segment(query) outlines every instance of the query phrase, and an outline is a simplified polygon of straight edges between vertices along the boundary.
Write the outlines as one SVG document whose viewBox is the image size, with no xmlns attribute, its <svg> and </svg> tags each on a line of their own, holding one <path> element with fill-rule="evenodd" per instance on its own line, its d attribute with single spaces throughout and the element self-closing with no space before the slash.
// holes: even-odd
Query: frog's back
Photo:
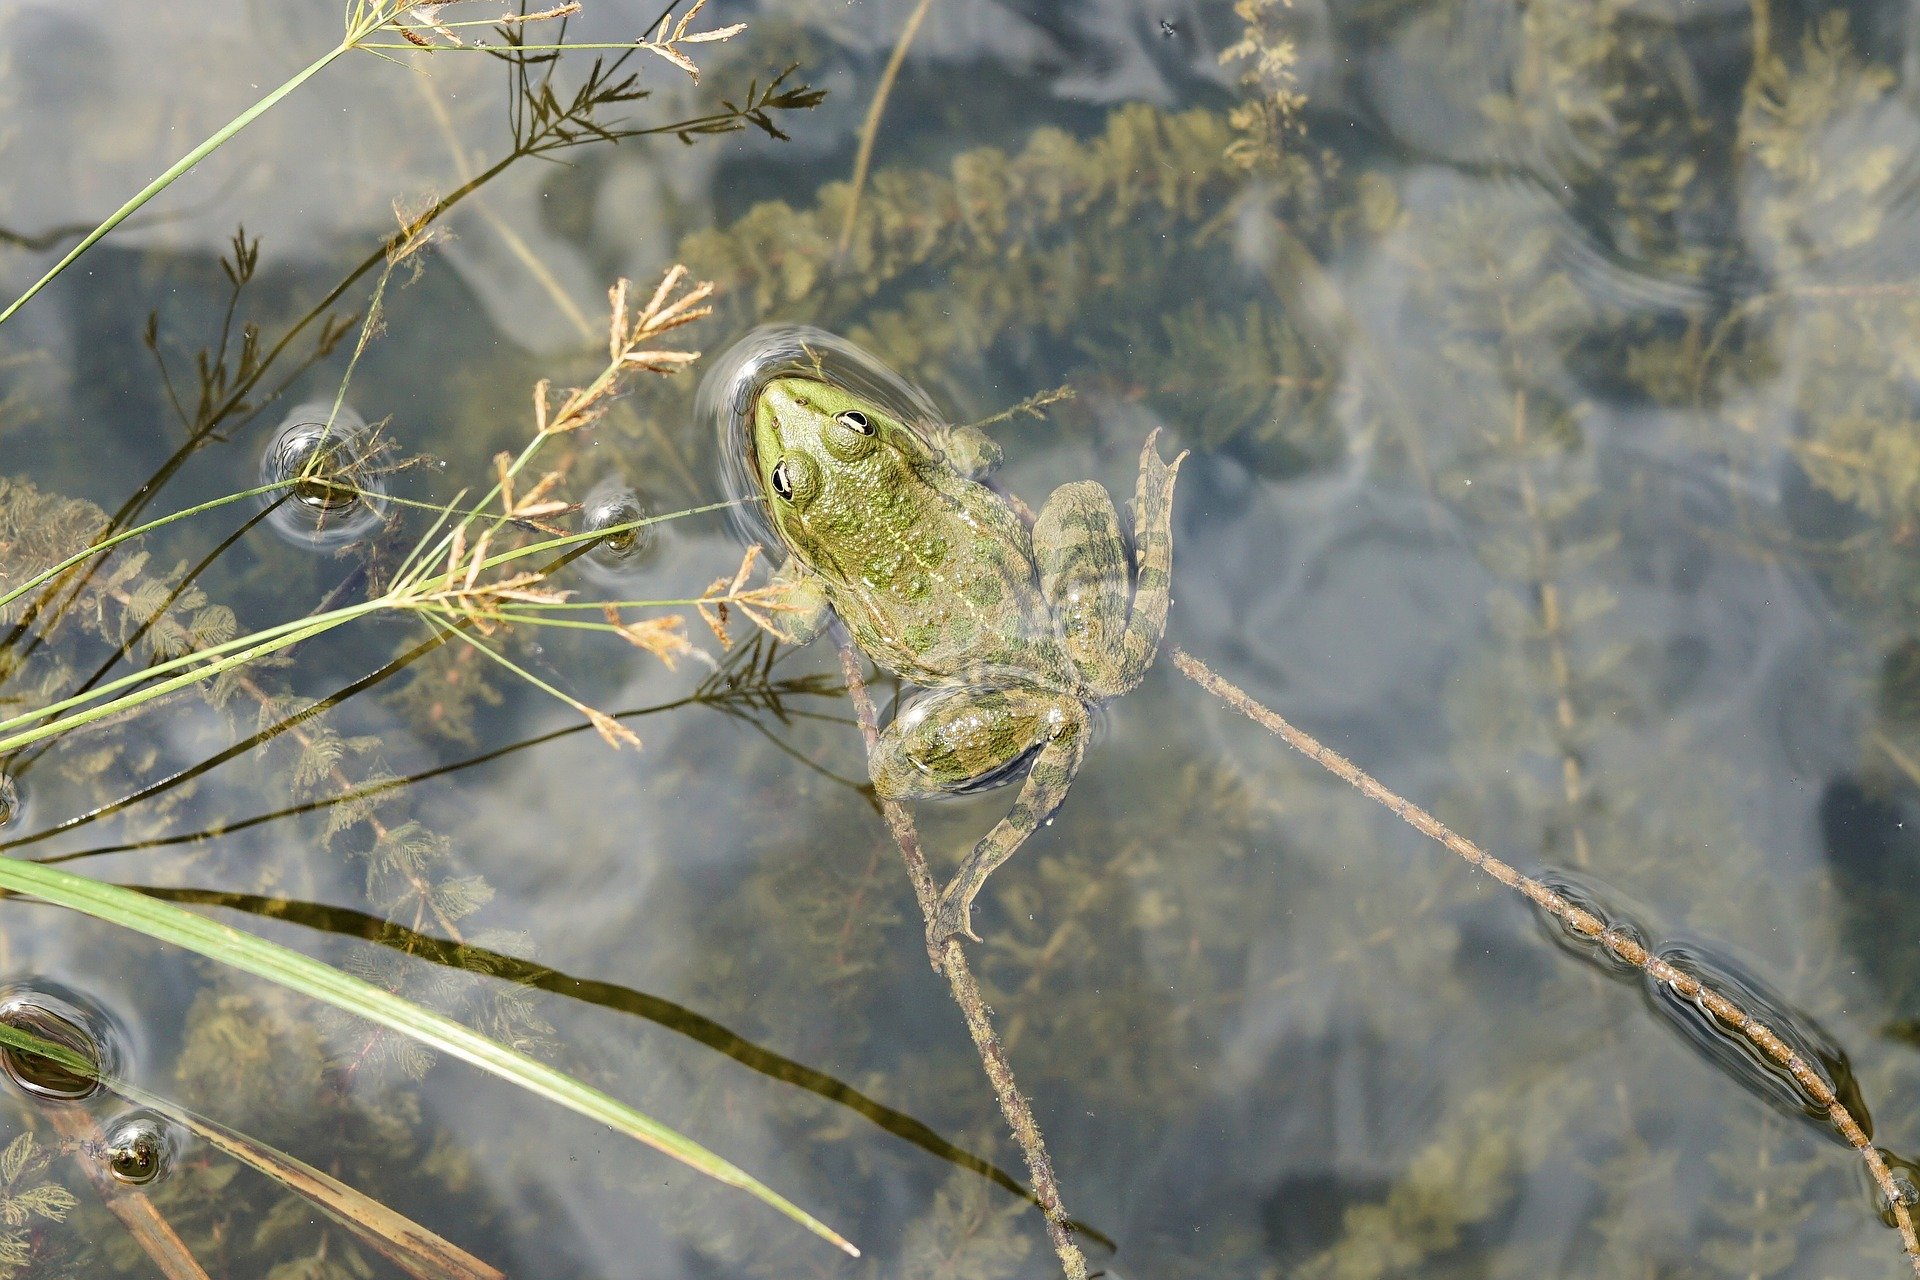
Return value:
<svg viewBox="0 0 1920 1280">
<path fill-rule="evenodd" d="M 1068 681 L 1049 611 L 1039 590 L 1028 532 L 1006 501 L 983 486 L 938 466 L 920 470 L 920 483 L 894 491 L 931 496 L 932 504 L 883 501 L 867 509 L 862 529 L 847 531 L 842 574 L 828 574 L 835 609 L 860 645 L 879 665 L 914 683 L 930 687 L 1004 670 L 1042 684 Z"/>
</svg>

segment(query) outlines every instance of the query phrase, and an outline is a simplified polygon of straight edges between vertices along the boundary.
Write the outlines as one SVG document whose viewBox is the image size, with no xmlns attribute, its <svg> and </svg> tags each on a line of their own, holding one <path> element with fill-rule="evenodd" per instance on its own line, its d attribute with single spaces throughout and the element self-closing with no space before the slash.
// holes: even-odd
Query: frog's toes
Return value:
<svg viewBox="0 0 1920 1280">
<path fill-rule="evenodd" d="M 1143 477 L 1150 476 L 1155 483 L 1169 483 L 1190 451 L 1182 450 L 1170 463 L 1163 460 L 1157 448 L 1157 442 L 1162 429 L 1157 426 L 1150 431 L 1143 445 L 1140 468 Z"/>
<path fill-rule="evenodd" d="M 942 896 L 929 922 L 927 936 L 929 947 L 937 952 L 952 938 L 965 937 L 977 942 L 982 940 L 971 929 L 971 894 L 965 892 L 965 885 L 955 884 L 949 886 Z"/>
</svg>

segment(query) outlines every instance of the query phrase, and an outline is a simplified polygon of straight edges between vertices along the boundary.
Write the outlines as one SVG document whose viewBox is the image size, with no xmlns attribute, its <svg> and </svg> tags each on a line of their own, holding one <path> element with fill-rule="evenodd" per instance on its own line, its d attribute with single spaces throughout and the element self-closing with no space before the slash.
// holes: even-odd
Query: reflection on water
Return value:
<svg viewBox="0 0 1920 1280">
<path fill-rule="evenodd" d="M 371 428 L 353 407 L 318 401 L 297 406 L 268 440 L 261 461 L 261 485 L 290 483 L 291 500 L 282 502 L 276 494 L 263 495 L 262 506 L 269 511 L 268 522 L 292 541 L 329 549 L 346 546 L 379 528 L 388 511 L 384 484 L 374 465 L 380 448 Z"/>
<path fill-rule="evenodd" d="M 165 1118 L 149 1112 L 136 1110 L 122 1114 L 105 1127 L 105 1158 L 110 1175 L 118 1182 L 136 1186 L 154 1183 L 171 1170 L 180 1142 L 179 1130 Z"/>
<path fill-rule="evenodd" d="M 0 1064 L 13 1084 L 37 1097 L 65 1102 L 89 1098 L 101 1091 L 103 1077 L 120 1072 L 124 1062 L 124 1035 L 118 1031 L 110 1015 L 95 1002 L 57 983 L 38 979 L 12 983 L 0 996 L 0 1023 L 49 1043 L 67 1055 L 67 1061 L 9 1044 L 0 1049 Z"/>
<path fill-rule="evenodd" d="M 1112 1276 L 1890 1276 L 1905 1265 L 1804 1087 L 1666 987 L 1635 1000 L 1609 941 L 1641 944 L 1761 1013 L 1895 1153 L 1920 1151 L 1920 954 L 1909 939 L 1920 801 L 1920 287 L 1911 277 L 1920 222 L 1920 29 L 1904 4 L 1611 0 L 1093 0 L 933 3 L 893 81 L 856 218 L 847 224 L 858 132 L 915 0 L 711 0 L 712 21 L 749 30 L 695 49 L 701 85 L 652 54 L 625 65 L 652 98 L 572 100 L 591 53 L 507 85 L 493 60 L 433 54 L 428 75 L 348 57 L 259 119 L 0 329 L 0 595 L 114 528 L 250 487 L 371 439 L 342 381 L 393 452 L 271 507 L 225 506 L 127 545 L 44 596 L 0 606 L 0 721 L 195 648 L 379 592 L 455 494 L 484 492 L 528 438 L 533 385 L 584 386 L 603 365 L 604 289 L 680 259 L 721 287 L 693 373 L 641 383 L 552 465 L 555 528 L 582 529 L 712 503 L 729 490 L 695 385 L 761 325 L 835 333 L 929 392 L 914 418 L 978 422 L 1067 383 L 1075 396 L 995 423 L 1005 489 L 1032 504 L 1073 479 L 1122 492 L 1149 430 L 1192 450 L 1176 505 L 1175 637 L 1301 725 L 1610 926 L 1602 938 L 1549 930 L 1163 669 L 1114 707 L 1071 799 L 981 896 L 973 961 L 1050 1150 L 1094 1267 Z M 924 967 L 919 913 L 875 811 L 831 652 L 755 640 L 722 654 L 690 603 L 624 615 L 682 614 L 713 661 L 665 665 L 604 631 L 503 629 L 490 639 L 522 671 L 632 725 L 645 749 L 613 754 L 561 703 L 443 632 L 375 622 L 0 762 L 0 842 L 256 930 L 452 1014 L 591 1080 L 720 1151 L 848 1232 L 868 1257 L 844 1261 L 661 1160 L 361 1025 L 62 911 L 0 901 L 0 968 L 23 975 L 0 1009 L 168 1098 L 353 1185 L 514 1276 L 860 1276 L 1025 1280 L 1059 1273 L 958 1013 Z M 219 0 L 187 22 L 163 7 L 0 1 L 0 164 L 1 290 L 9 300 L 101 214 L 338 37 L 337 14 Z M 391 1264 L 229 1153 L 93 1099 L 108 1167 L 144 1192 L 211 1274 L 361 1276 Z M 750 510 L 691 517 L 584 553 L 556 573 L 590 620 L 601 597 L 687 601 L 736 570 Z M 66 1162 L 51 1111 L 17 1093 L 0 1110 L 0 1143 L 78 1199 L 67 1220 L 34 1219 L 25 1273 L 141 1274 L 149 1260 Z M 724 135 L 603 136 L 726 113 L 786 66 L 829 97 Z M 1004 793 L 919 812 L 937 877 L 1005 811 Z M 394 217 L 457 194 L 359 342 Z M 569 40 L 627 39 L 653 12 L 589 0 Z M 578 140 L 540 164 L 524 148 L 544 118 Z"/>
</svg>

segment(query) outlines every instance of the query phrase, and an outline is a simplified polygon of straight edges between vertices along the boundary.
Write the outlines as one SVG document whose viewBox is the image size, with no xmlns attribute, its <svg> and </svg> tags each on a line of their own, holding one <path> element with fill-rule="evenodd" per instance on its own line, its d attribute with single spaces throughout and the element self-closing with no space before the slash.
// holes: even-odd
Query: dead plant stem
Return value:
<svg viewBox="0 0 1920 1280">
<path fill-rule="evenodd" d="M 1915 1277 L 1920 1277 L 1920 1240 L 1911 1211 L 1881 1154 L 1823 1076 L 1764 1023 L 1719 992 L 1653 954 L 1629 933 L 1609 929 L 1605 922 L 1451 830 L 1433 816 L 1383 785 L 1362 769 L 1260 703 L 1181 648 L 1171 654 L 1175 666 L 1198 685 L 1390 811 L 1414 829 L 1445 846 L 1479 870 L 1522 895 L 1565 927 L 1603 944 L 1609 954 L 1631 964 L 1684 999 L 1699 1004 L 1728 1029 L 1743 1036 L 1770 1060 L 1791 1074 L 1802 1090 L 1823 1108 L 1835 1130 L 1858 1152 L 1894 1219 Z"/>
<path fill-rule="evenodd" d="M 845 259 L 853 239 L 863 189 L 869 173 L 875 143 L 885 108 L 906 56 L 919 28 L 931 7 L 932 0 L 920 0 L 904 26 L 880 78 L 863 124 L 851 184 L 851 191 L 836 254 L 836 258 Z"/>
<path fill-rule="evenodd" d="M 992 1026 L 989 1013 L 959 942 L 949 938 L 941 946 L 928 948 L 935 969 L 947 978 L 953 996 L 960 1008 L 1004 1116 L 1025 1159 L 1030 1175 L 1034 1198 L 1042 1209 L 1048 1235 L 1068 1280 L 1088 1280 L 1087 1261 L 1072 1236 L 1070 1218 L 1062 1203 L 1055 1174 L 1028 1101 L 1018 1090 L 1008 1058 Z M 903 858 L 923 916 L 931 924 L 939 896 L 910 815 L 897 801 L 881 800 L 884 817 Z M 874 706 L 864 683 L 856 650 L 843 638 L 838 646 L 846 682 L 866 744 L 870 750 L 879 735 Z"/>
</svg>

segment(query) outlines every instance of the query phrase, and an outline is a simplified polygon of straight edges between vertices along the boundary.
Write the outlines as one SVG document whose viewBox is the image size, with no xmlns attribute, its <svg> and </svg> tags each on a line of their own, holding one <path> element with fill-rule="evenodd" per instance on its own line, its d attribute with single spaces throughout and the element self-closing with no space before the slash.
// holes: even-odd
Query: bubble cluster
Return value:
<svg viewBox="0 0 1920 1280">
<path fill-rule="evenodd" d="M 148 1110 L 137 1110 L 125 1113 L 111 1121 L 104 1129 L 103 1159 L 110 1175 L 121 1183 L 139 1186 L 154 1183 L 171 1169 L 182 1140 L 178 1128 L 164 1117 Z"/>
<path fill-rule="evenodd" d="M 270 437 L 261 462 L 262 484 L 294 481 L 291 496 L 263 495 L 263 500 L 270 509 L 269 524 L 296 544 L 335 549 L 361 539 L 381 524 L 388 508 L 385 489 L 373 465 L 376 448 L 375 433 L 355 410 L 343 404 L 336 409 L 330 401 L 313 401 L 296 407 Z"/>
<path fill-rule="evenodd" d="M 109 1016 L 93 1002 L 54 983 L 39 980 L 8 985 L 0 991 L 0 1024 L 43 1040 L 59 1052 L 58 1058 L 12 1045 L 0 1045 L 0 1069 L 23 1091 L 46 1100 L 73 1101 L 90 1097 L 100 1091 L 102 1078 L 119 1073 L 123 1037 Z"/>
</svg>

